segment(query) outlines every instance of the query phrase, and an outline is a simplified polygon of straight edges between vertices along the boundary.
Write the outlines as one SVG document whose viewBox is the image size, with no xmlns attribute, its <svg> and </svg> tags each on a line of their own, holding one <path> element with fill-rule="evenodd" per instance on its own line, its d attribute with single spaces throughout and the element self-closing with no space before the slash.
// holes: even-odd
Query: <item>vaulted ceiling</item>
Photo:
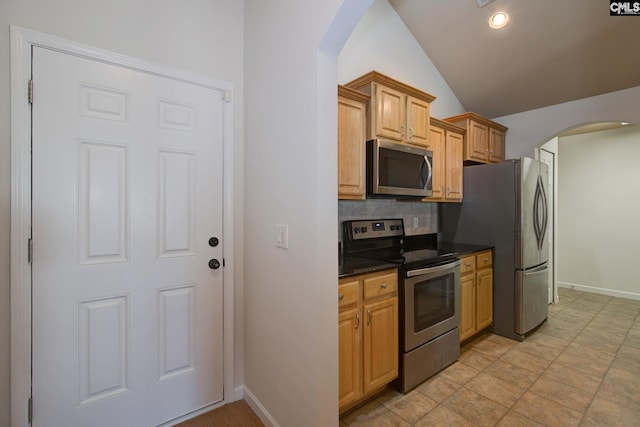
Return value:
<svg viewBox="0 0 640 427">
<path fill-rule="evenodd" d="M 493 118 L 637 86 L 640 86 L 640 16 L 609 16 L 609 2 L 602 0 L 494 0 L 480 8 L 476 0 L 389 0 L 392 5 L 449 85 L 465 109 Z M 488 24 L 489 17 L 497 11 L 505 11 L 511 15 L 508 27 L 493 31 Z"/>
</svg>

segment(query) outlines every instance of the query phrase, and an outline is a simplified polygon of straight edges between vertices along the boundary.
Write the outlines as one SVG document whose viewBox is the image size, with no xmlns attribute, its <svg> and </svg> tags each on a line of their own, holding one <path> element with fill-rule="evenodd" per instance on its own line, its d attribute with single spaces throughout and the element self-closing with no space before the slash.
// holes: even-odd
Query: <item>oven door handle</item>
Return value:
<svg viewBox="0 0 640 427">
<path fill-rule="evenodd" d="M 454 268 L 460 265 L 460 260 L 455 260 L 457 261 L 450 262 L 442 265 L 407 271 L 406 276 L 409 277 L 413 277 L 426 274 L 438 273 L 449 269 Z"/>
</svg>

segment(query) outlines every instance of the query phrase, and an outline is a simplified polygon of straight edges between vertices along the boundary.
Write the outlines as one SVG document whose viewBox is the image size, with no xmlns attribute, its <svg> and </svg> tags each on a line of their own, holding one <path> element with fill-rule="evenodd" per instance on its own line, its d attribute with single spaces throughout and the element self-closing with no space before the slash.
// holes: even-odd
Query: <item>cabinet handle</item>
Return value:
<svg viewBox="0 0 640 427">
<path fill-rule="evenodd" d="M 367 310 L 367 326 L 369 326 L 371 322 L 371 311 L 369 310 Z"/>
<path fill-rule="evenodd" d="M 385 283 L 384 281 L 381 285 L 382 290 L 383 289 L 386 289 L 387 287 L 386 281 Z"/>
<path fill-rule="evenodd" d="M 360 324 L 360 318 L 359 313 L 360 312 L 356 313 L 355 318 L 356 316 L 356 322 L 355 329 L 358 329 Z"/>
<path fill-rule="evenodd" d="M 471 265 L 470 261 L 469 263 L 468 261 L 465 265 L 468 267 L 472 266 Z"/>
<path fill-rule="evenodd" d="M 343 300 L 344 296 L 342 293 L 339 293 L 338 298 L 339 300 Z"/>
</svg>

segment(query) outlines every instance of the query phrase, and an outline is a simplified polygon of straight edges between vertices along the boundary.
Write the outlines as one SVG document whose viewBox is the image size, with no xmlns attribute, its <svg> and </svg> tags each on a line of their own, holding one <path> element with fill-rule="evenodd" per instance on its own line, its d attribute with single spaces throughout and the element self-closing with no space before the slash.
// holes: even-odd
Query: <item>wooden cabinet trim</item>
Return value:
<svg viewBox="0 0 640 427">
<path fill-rule="evenodd" d="M 338 96 L 350 99 L 354 101 L 360 102 L 366 104 L 371 100 L 369 95 L 363 92 L 343 86 L 338 84 Z"/>
<path fill-rule="evenodd" d="M 476 113 L 472 112 L 468 112 L 461 114 L 444 119 L 444 121 L 456 124 L 461 123 L 467 120 L 471 120 L 502 131 L 505 132 L 508 130 L 508 127 L 496 122 L 489 119 Z"/>
<path fill-rule="evenodd" d="M 459 133 L 463 135 L 466 133 L 466 129 L 449 122 L 433 117 L 431 117 L 431 124 L 439 128 L 449 131 Z"/>
<path fill-rule="evenodd" d="M 436 97 L 428 93 L 408 85 L 376 71 L 372 71 L 359 77 L 345 84 L 346 87 L 358 90 L 371 84 L 372 83 L 379 83 L 424 101 L 430 103 L 436 99 Z"/>
</svg>

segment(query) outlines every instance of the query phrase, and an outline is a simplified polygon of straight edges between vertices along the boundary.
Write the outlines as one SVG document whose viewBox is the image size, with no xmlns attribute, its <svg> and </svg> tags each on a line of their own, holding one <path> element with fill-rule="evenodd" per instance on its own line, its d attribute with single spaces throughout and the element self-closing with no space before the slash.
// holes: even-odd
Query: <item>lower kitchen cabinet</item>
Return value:
<svg viewBox="0 0 640 427">
<path fill-rule="evenodd" d="M 460 342 L 464 341 L 491 325 L 493 321 L 493 282 L 492 251 L 488 250 L 461 257 L 460 296 Z"/>
<path fill-rule="evenodd" d="M 341 279 L 338 286 L 339 316 L 339 411 L 343 412 L 377 392 L 398 376 L 398 287 L 397 270 L 389 270 Z"/>
</svg>

